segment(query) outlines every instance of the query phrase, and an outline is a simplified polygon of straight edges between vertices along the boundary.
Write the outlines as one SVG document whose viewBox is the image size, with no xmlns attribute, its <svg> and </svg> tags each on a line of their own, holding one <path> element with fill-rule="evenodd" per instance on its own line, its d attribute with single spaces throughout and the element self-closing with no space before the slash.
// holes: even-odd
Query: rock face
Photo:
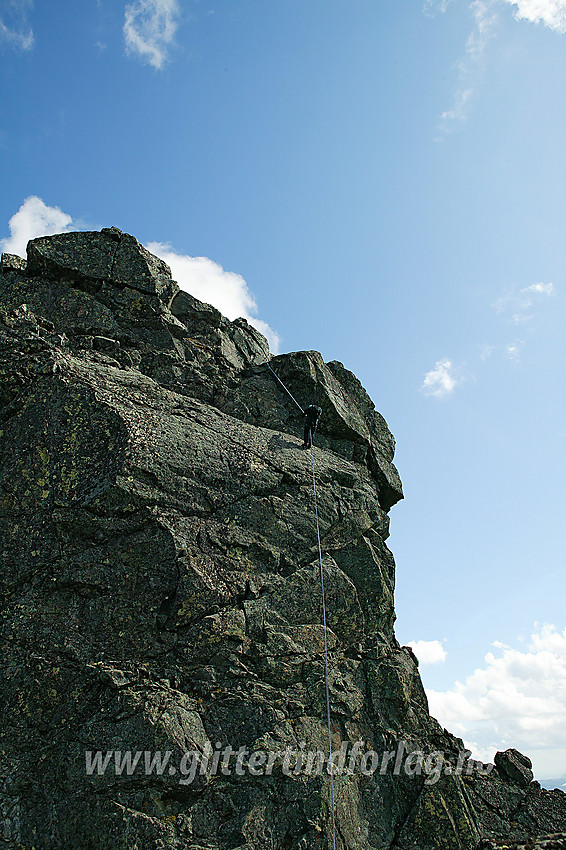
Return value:
<svg viewBox="0 0 566 850">
<path fill-rule="evenodd" d="M 6 846 L 31 849 L 296 850 L 333 847 L 329 771 L 308 769 L 308 755 L 328 755 L 321 594 L 310 453 L 301 451 L 302 416 L 265 366 L 270 357 L 266 340 L 242 318 L 231 323 L 215 309 L 178 290 L 166 265 L 114 227 L 95 233 L 70 233 L 30 241 L 27 261 L 4 255 L 0 281 L 0 516 L 2 547 L 0 813 Z M 332 751 L 348 755 L 349 773 L 337 758 L 333 777 L 337 849 L 344 850 L 475 849 L 482 840 L 528 839 L 566 829 L 566 794 L 541 790 L 525 757 L 513 749 L 499 755 L 490 770 L 465 760 L 464 745 L 430 717 L 415 658 L 394 636 L 394 560 L 387 546 L 389 508 L 402 497 L 391 434 L 358 380 L 338 362 L 324 363 L 318 352 L 306 351 L 271 358 L 269 362 L 303 407 L 312 401 L 324 409 L 314 454 L 327 607 Z"/>
</svg>

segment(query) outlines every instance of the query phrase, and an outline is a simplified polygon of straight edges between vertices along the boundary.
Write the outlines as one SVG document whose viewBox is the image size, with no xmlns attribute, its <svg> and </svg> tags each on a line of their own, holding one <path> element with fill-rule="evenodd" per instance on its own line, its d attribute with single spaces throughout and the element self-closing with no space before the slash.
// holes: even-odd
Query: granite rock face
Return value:
<svg viewBox="0 0 566 850">
<path fill-rule="evenodd" d="M 30 275 L 52 277 L 59 279 L 90 281 L 95 291 L 98 284 L 104 281 L 110 282 L 118 287 L 128 286 L 148 294 L 157 296 L 169 302 L 180 289 L 171 281 L 171 271 L 167 264 L 147 251 L 135 238 L 115 228 L 106 228 L 99 232 L 64 233 L 59 235 L 40 238 L 30 241 L 27 253 L 27 268 Z"/>
<path fill-rule="evenodd" d="M 266 340 L 242 318 L 231 323 L 213 308 L 180 291 L 165 264 L 115 227 L 96 233 L 69 233 L 30 241 L 27 260 L 4 255 L 0 280 L 0 446 L 1 610 L 0 835 L 7 846 L 30 850 L 148 848 L 195 850 L 303 850 L 332 847 L 329 772 L 302 770 L 300 752 L 328 754 L 321 594 L 310 453 L 301 451 L 301 414 L 267 369 L 267 360 L 303 407 L 313 401 L 324 409 L 314 452 L 327 609 L 332 750 L 350 754 L 355 743 L 366 764 L 334 775 L 337 845 L 340 850 L 475 849 L 482 840 L 528 839 L 566 829 L 566 794 L 541 790 L 522 754 L 508 749 L 489 769 L 463 761 L 464 744 L 431 718 L 414 655 L 394 637 L 394 560 L 387 546 L 389 508 L 402 497 L 391 432 L 357 379 L 338 362 L 326 363 L 313 351 L 270 357 Z M 271 770 L 260 760 L 273 754 Z"/>
</svg>

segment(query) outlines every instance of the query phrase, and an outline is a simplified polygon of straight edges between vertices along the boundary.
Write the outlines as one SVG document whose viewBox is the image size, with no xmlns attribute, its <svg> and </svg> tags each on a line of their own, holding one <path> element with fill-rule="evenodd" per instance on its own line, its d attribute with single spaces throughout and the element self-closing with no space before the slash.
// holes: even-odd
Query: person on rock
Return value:
<svg viewBox="0 0 566 850">
<path fill-rule="evenodd" d="M 316 405 L 310 404 L 306 409 L 305 413 L 304 436 L 304 441 L 303 448 L 311 448 L 313 443 L 313 438 L 322 413 L 322 409 Z"/>
</svg>

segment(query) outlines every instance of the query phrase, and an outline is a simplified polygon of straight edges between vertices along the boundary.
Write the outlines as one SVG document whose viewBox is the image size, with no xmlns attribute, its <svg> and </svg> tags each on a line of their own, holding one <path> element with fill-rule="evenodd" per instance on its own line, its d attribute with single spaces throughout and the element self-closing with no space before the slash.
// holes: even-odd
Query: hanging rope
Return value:
<svg viewBox="0 0 566 850">
<path fill-rule="evenodd" d="M 326 700 L 328 733 L 331 799 L 332 822 L 333 850 L 336 850 L 335 806 L 334 803 L 334 780 L 332 756 L 331 727 L 328 656 L 327 636 L 326 610 L 321 543 L 317 502 L 316 483 L 314 463 L 314 448 L 311 440 L 311 457 L 315 513 L 316 521 L 320 574 L 322 601 L 325 668 L 325 678 Z"/>
<path fill-rule="evenodd" d="M 336 850 L 336 833 L 334 791 L 334 778 L 332 756 L 331 721 L 330 705 L 328 651 L 327 635 L 326 609 L 321 542 L 317 500 L 316 481 L 314 462 L 314 450 L 312 440 L 314 434 L 312 434 L 310 443 L 313 487 L 319 561 L 322 602 L 324 647 L 325 669 L 325 685 L 329 756 L 331 801 L 333 850 Z M 266 363 L 273 375 L 304 415 L 304 410 L 268 363 Z"/>
<path fill-rule="evenodd" d="M 283 382 L 274 371 L 268 362 L 265 362 L 267 366 L 272 373 L 276 379 L 291 398 L 303 415 L 305 412 L 301 406 L 288 389 Z"/>
</svg>

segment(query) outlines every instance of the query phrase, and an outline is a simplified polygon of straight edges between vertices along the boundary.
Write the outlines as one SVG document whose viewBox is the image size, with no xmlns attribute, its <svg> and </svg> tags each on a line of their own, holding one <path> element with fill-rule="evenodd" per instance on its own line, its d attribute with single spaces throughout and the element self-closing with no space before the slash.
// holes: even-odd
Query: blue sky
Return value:
<svg viewBox="0 0 566 850">
<path fill-rule="evenodd" d="M 539 778 L 566 774 L 566 636 L 564 552 L 566 405 L 564 389 L 566 290 L 565 214 L 566 198 L 566 7 L 563 0 L 455 0 L 416 2 L 393 0 L 183 0 L 85 0 L 79 3 L 10 0 L 0 12 L 0 60 L 2 67 L 0 234 L 3 250 L 24 253 L 26 239 L 49 232 L 117 225 L 166 258 L 181 284 L 234 318 L 240 313 L 260 326 L 280 351 L 315 349 L 346 364 L 360 378 L 394 432 L 406 499 L 392 510 L 391 547 L 397 560 L 397 636 L 402 643 L 414 641 L 434 714 L 484 756 L 513 745 L 532 757 Z"/>
</svg>

